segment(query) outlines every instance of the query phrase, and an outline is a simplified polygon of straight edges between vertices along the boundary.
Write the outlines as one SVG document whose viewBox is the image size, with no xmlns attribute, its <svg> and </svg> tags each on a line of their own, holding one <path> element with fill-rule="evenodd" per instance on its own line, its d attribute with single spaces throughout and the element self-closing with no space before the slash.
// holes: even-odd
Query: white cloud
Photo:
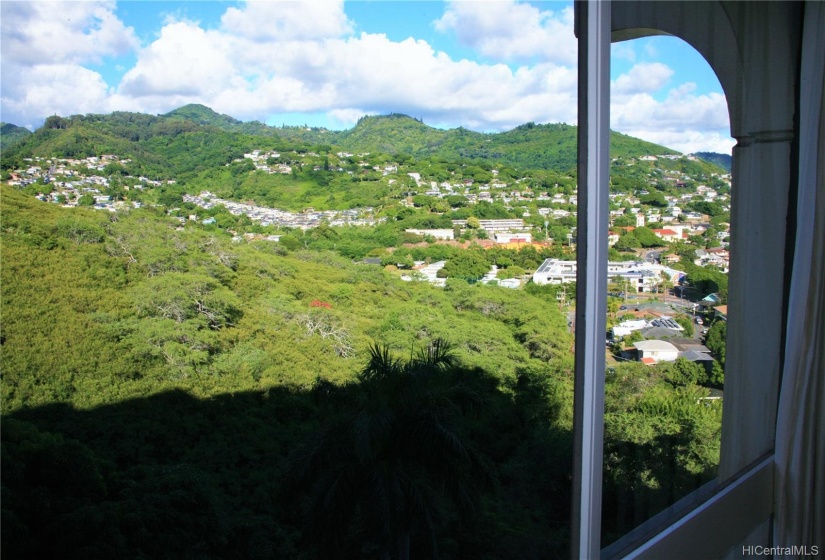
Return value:
<svg viewBox="0 0 825 560">
<path fill-rule="evenodd" d="M 658 101 L 649 94 L 643 93 L 620 97 L 614 96 L 611 101 L 611 127 L 624 133 L 667 146 L 682 152 L 709 150 L 729 152 L 734 142 L 729 136 L 729 118 L 726 99 L 720 92 L 696 96 L 694 84 L 688 83 L 670 90 L 664 101 Z"/>
<path fill-rule="evenodd" d="M 426 41 L 412 39 L 396 42 L 379 33 L 309 41 L 294 38 L 263 41 L 229 29 L 204 31 L 196 23 L 180 21 L 165 25 L 158 39 L 139 52 L 137 64 L 125 74 L 118 90 L 118 106 L 130 100 L 143 111 L 166 112 L 184 102 L 199 102 L 242 119 L 261 119 L 282 112 L 326 112 L 333 121 L 352 121 L 355 110 L 364 113 L 404 112 L 425 118 L 430 124 L 471 126 L 489 130 L 507 129 L 530 120 L 545 120 L 540 116 L 567 118 L 575 113 L 575 72 L 549 63 L 513 70 L 503 64 L 482 64 L 466 60 L 454 60 L 444 53 L 436 52 Z"/>
<path fill-rule="evenodd" d="M 649 93 L 654 92 L 662 88 L 672 76 L 674 73 L 672 69 L 665 65 L 660 63 L 640 63 L 633 66 L 629 72 L 618 77 L 611 85 L 611 95 L 618 96 L 640 93 L 644 92 Z"/>
<path fill-rule="evenodd" d="M 27 2 L 3 1 L 0 5 L 0 72 L 2 117 L 5 121 L 32 128 L 39 125 L 47 116 L 54 114 L 65 115 L 92 112 L 107 112 L 109 108 L 108 87 L 100 74 L 83 65 L 100 63 L 104 59 L 133 51 L 138 44 L 133 28 L 125 26 L 114 14 L 114 2 Z"/>
<path fill-rule="evenodd" d="M 696 84 L 684 83 L 666 90 L 666 96 L 661 100 L 653 95 L 663 90 L 674 75 L 674 71 L 662 63 L 638 63 L 611 84 L 611 129 L 683 152 L 709 150 L 729 153 L 734 142 L 729 136 L 729 119 L 725 97 L 720 93 L 696 94 Z"/>
<path fill-rule="evenodd" d="M 114 14 L 115 3 L 110 1 L 94 2 L 31 2 L 3 1 L 0 5 L 2 12 L 1 34 L 2 38 L 2 59 L 4 64 L 15 63 L 30 65 L 68 63 L 78 64 L 99 62 L 105 57 L 123 54 L 137 47 L 138 43 L 133 28 L 125 26 Z"/>
<path fill-rule="evenodd" d="M 207 28 L 196 21 L 169 17 L 151 42 L 135 51 L 136 60 L 115 87 L 108 87 L 100 74 L 80 65 L 135 48 L 134 33 L 116 18 L 111 3 L 67 3 L 52 11 L 71 14 L 67 20 L 45 14 L 50 34 L 72 44 L 55 47 L 54 62 L 44 64 L 45 51 L 21 52 L 41 39 L 51 45 L 41 32 L 29 30 L 31 20 L 44 14 L 40 3 L 2 2 L 3 28 L 2 106 L 4 122 L 39 124 L 47 115 L 126 110 L 161 114 L 187 103 L 200 103 L 240 119 L 277 122 L 279 113 L 325 114 L 329 122 L 351 127 L 361 115 L 400 112 L 422 118 L 428 125 L 492 131 L 507 130 L 526 122 L 576 122 L 577 80 L 571 10 L 551 12 L 516 2 L 451 2 L 436 25 L 500 64 L 453 58 L 422 40 L 392 41 L 384 34 L 366 33 L 354 36 L 340 0 L 321 3 L 250 2 L 226 9 L 219 26 Z M 652 94 L 663 91 L 675 77 L 672 69 L 660 63 L 639 63 L 613 83 L 612 126 L 617 130 L 679 149 L 706 141 L 723 145 L 728 119 L 722 94 L 697 95 L 690 84 L 670 88 L 665 99 L 658 101 Z M 629 45 L 617 53 L 629 59 L 638 45 Z M 124 31 L 123 39 L 114 39 L 115 31 Z"/>
<path fill-rule="evenodd" d="M 65 116 L 77 114 L 105 112 L 109 111 L 107 86 L 100 74 L 79 66 L 67 64 L 4 67 L 4 73 L 7 71 L 15 76 L 15 80 L 9 81 L 3 78 L 2 109 L 2 120 L 32 129 L 40 125 L 45 117 L 55 114 Z"/>
<path fill-rule="evenodd" d="M 732 147 L 737 143 L 724 132 L 713 132 L 693 130 L 680 130 L 682 131 L 641 129 L 624 131 L 626 134 L 665 146 L 683 153 L 694 153 L 700 151 L 707 151 L 730 154 Z"/>
<path fill-rule="evenodd" d="M 342 0 L 307 0 L 299 1 L 247 1 L 241 9 L 232 7 L 227 10 L 221 20 L 222 28 L 231 34 L 242 35 L 255 42 L 295 40 L 309 40 L 343 36 L 351 32 L 352 26 L 346 17 Z"/>
<path fill-rule="evenodd" d="M 232 85 L 237 73 L 236 66 L 231 57 L 230 39 L 221 33 L 203 30 L 194 23 L 181 21 L 164 26 L 159 38 L 139 53 L 137 64 L 123 76 L 119 89 L 121 95 L 134 98 L 156 95 L 171 95 L 189 97 L 213 97 Z"/>
<path fill-rule="evenodd" d="M 566 64 L 575 64 L 577 57 L 576 41 L 573 32 L 573 10 L 569 6 L 557 13 L 541 10 L 533 6 L 509 0 L 504 2 L 473 2 L 451 1 L 442 17 L 433 24 L 441 32 L 454 31 L 461 42 L 477 50 L 483 55 L 492 59 L 506 61 L 543 60 Z"/>
<path fill-rule="evenodd" d="M 622 59 L 632 63 L 636 62 L 637 57 L 636 52 L 631 42 L 627 41 L 616 42 L 611 44 L 611 57 L 614 59 Z"/>
</svg>

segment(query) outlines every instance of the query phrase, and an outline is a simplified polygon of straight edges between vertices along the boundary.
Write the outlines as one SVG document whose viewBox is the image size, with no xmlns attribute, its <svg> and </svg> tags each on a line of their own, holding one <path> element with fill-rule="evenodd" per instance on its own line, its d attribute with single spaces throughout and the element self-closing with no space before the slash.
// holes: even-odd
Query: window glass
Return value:
<svg viewBox="0 0 825 560">
<path fill-rule="evenodd" d="M 619 138 L 611 141 L 610 241 L 606 354 L 604 457 L 602 515 L 602 547 L 609 544 L 716 476 L 719 460 L 723 397 L 727 308 L 728 237 L 730 233 L 731 157 L 727 109 L 720 85 L 706 61 L 689 44 L 672 37 L 652 37 L 612 45 L 611 127 L 637 131 L 637 135 L 671 148 L 640 157 L 627 154 Z M 679 121 L 665 119 L 665 114 L 695 115 Z M 712 113 L 696 109 L 713 105 Z"/>
</svg>

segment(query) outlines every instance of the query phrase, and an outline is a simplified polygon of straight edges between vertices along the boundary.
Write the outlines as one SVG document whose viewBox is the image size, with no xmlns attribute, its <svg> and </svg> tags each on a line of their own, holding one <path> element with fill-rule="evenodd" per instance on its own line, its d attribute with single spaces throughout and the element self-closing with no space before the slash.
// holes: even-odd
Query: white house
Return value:
<svg viewBox="0 0 825 560">
<path fill-rule="evenodd" d="M 652 363 L 664 361 L 676 361 L 679 351 L 674 345 L 668 342 L 660 340 L 647 340 L 636 342 L 633 346 L 637 349 L 639 356 L 639 360 L 648 363 Z"/>
</svg>

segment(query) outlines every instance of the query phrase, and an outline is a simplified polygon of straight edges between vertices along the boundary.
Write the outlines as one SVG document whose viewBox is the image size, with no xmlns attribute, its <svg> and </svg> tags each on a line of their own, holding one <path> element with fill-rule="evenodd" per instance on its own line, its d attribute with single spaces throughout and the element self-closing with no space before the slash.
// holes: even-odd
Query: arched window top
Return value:
<svg viewBox="0 0 825 560">
<path fill-rule="evenodd" d="M 776 2 L 745 2 L 713 1 L 706 2 L 628 1 L 613 3 L 611 20 L 612 42 L 654 35 L 671 35 L 680 38 L 695 48 L 707 61 L 717 76 L 728 100 L 730 111 L 731 135 L 739 139 L 793 129 L 794 108 L 787 105 L 786 101 L 794 91 L 796 79 L 794 72 L 799 58 L 792 39 L 800 34 L 801 7 L 794 3 Z M 753 110 L 754 94 L 758 97 L 760 110 Z"/>
</svg>

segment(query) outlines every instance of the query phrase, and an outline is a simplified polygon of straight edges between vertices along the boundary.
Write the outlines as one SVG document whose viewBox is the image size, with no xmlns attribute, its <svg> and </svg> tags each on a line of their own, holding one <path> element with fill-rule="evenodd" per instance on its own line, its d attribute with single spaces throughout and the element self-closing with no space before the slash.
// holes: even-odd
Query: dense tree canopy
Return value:
<svg viewBox="0 0 825 560">
<path fill-rule="evenodd" d="M 564 243 L 575 218 L 555 220 L 547 233 L 562 244 L 538 249 L 464 248 L 403 230 L 453 228 L 452 219 L 467 219 L 471 237 L 482 237 L 479 220 L 517 217 L 541 225 L 534 202 L 509 207 L 500 202 L 470 204 L 463 194 L 440 197 L 421 194 L 434 180 L 466 185 L 474 195 L 488 182 L 518 190 L 515 180 L 570 197 L 575 187 L 575 127 L 531 123 L 504 134 L 479 134 L 463 129 L 442 132 L 403 115 L 364 118 L 354 130 L 341 132 L 240 122 L 199 105 L 156 116 L 125 113 L 51 118 L 43 128 L 3 150 L 3 169 L 17 168 L 29 155 L 122 156 L 88 174 L 110 181 L 97 192 L 136 204 L 114 213 L 40 203 L 30 195 L 51 192 L 46 180 L 2 192 L 3 299 L 2 555 L 9 558 L 78 557 L 324 558 L 417 557 L 520 559 L 565 556 L 569 548 L 573 342 L 561 306 L 575 298 L 574 287 L 529 285 L 517 292 L 474 282 L 496 265 L 504 279 L 534 270 L 545 257 L 571 257 Z M 719 408 L 702 404 L 706 385 L 721 385 L 721 367 L 703 376 L 691 362 L 668 366 L 618 365 L 608 380 L 606 408 L 606 535 L 615 535 L 711 477 L 718 454 Z M 203 190 L 223 198 L 295 210 L 372 207 L 385 222 L 375 227 L 318 227 L 278 231 L 230 212 L 223 204 L 201 209 L 182 197 Z M 446 261 L 447 288 L 399 280 L 395 267 L 410 268 L 413 261 Z M 614 133 L 611 146 L 618 161 L 658 148 Z M 626 165 L 613 181 L 630 193 L 642 186 L 641 176 Z M 289 166 L 285 173 L 268 173 L 243 155 L 261 149 L 267 164 Z M 660 244 L 639 227 L 626 242 L 644 247 Z M 698 286 L 721 287 L 722 278 L 690 271 Z M 283 233 L 279 243 L 242 234 Z M 369 254 L 387 267 L 356 263 Z M 632 498 L 644 511 L 628 513 L 624 504 Z M 724 353 L 711 336 L 708 344 L 722 362 Z M 405 132 L 375 136 L 375 129 Z M 356 157 L 341 148 L 372 153 Z"/>
</svg>

